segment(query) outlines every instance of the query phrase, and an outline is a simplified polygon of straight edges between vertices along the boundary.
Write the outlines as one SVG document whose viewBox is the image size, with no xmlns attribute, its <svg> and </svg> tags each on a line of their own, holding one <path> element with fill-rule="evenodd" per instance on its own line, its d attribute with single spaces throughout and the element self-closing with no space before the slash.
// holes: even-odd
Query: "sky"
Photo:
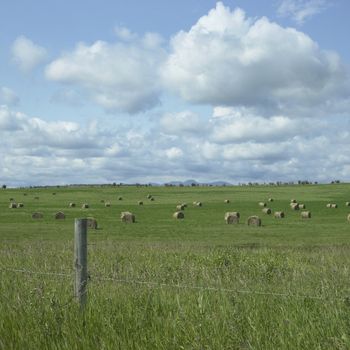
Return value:
<svg viewBox="0 0 350 350">
<path fill-rule="evenodd" d="M 18 186 L 117 183 L 161 183 L 193 179 L 201 182 L 226 181 L 233 183 L 291 181 L 306 180 L 324 183 L 336 180 L 350 182 L 350 21 L 350 2 L 346 0 L 230 0 L 223 1 L 195 0 L 164 1 L 68 0 L 35 1 L 5 0 L 0 3 L 0 183 L 13 187 Z"/>
</svg>

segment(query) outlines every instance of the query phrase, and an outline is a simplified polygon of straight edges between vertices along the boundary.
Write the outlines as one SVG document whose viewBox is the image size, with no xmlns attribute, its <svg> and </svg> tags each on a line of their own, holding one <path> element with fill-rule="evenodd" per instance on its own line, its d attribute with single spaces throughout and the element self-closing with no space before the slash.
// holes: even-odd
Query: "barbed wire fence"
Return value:
<svg viewBox="0 0 350 350">
<path fill-rule="evenodd" d="M 88 272 L 87 265 L 87 219 L 75 219 L 74 250 L 74 271 L 61 272 L 55 271 L 36 271 L 22 267 L 20 268 L 13 268 L 5 266 L 0 266 L 0 272 L 7 273 L 23 274 L 27 278 L 32 278 L 36 275 L 47 279 L 68 278 L 72 280 L 74 285 L 74 292 L 67 302 L 61 305 L 62 307 L 67 306 L 76 300 L 83 309 L 87 301 L 87 297 L 88 291 L 87 287 L 88 283 L 93 285 L 97 282 L 106 282 L 119 284 L 140 285 L 152 288 L 165 288 L 173 290 L 189 290 L 206 291 L 222 293 L 226 293 L 273 297 L 300 299 L 307 299 L 327 301 L 342 301 L 350 303 L 350 296 L 326 295 L 295 294 L 290 292 L 262 291 L 258 290 L 229 288 L 224 287 L 174 283 L 168 283 L 156 281 L 148 281 L 136 279 L 128 279 L 116 278 Z"/>
</svg>

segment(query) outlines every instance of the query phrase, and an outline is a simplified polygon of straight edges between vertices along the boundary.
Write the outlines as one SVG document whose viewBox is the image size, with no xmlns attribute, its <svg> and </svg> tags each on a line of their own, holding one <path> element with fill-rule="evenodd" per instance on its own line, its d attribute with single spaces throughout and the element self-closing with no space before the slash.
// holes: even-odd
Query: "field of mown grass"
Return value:
<svg viewBox="0 0 350 350">
<path fill-rule="evenodd" d="M 344 203 L 350 200 L 350 184 L 272 187 L 128 187 L 67 187 L 40 189 L 0 189 L 0 349 L 285 349 L 350 349 L 350 223 L 345 219 L 350 210 Z M 82 313 L 73 298 L 73 240 L 74 218 L 94 216 L 101 228 L 88 231 L 88 259 L 90 276 L 87 307 Z M 262 213 L 258 203 L 270 197 L 275 201 L 268 204 L 273 210 L 285 210 L 286 218 L 281 220 Z M 291 197 L 305 204 L 313 214 L 310 220 L 300 220 L 300 212 L 288 208 Z M 242 222 L 238 225 L 225 225 L 224 218 L 225 211 L 240 211 Z M 172 219 L 176 204 L 187 202 L 184 221 Z M 120 223 L 120 211 L 131 210 L 136 216 L 136 224 Z M 262 218 L 263 227 L 247 227 L 246 217 L 256 214 Z M 24 208 L 8 209 L 10 197 L 23 204 Z M 65 211 L 66 220 L 56 220 L 52 217 L 56 211 Z M 30 214 L 38 210 L 45 215 L 42 220 L 33 220 Z M 338 203 L 338 209 L 326 209 L 327 202 Z M 193 207 L 192 201 L 202 201 L 203 207 Z M 111 202 L 111 207 L 105 208 L 102 199 Z M 90 209 L 81 209 L 81 203 L 89 203 Z M 69 202 L 76 202 L 77 208 L 68 208 Z M 150 193 L 156 199 L 152 202 L 145 197 Z M 144 202 L 143 206 L 136 205 L 139 200 Z"/>
</svg>

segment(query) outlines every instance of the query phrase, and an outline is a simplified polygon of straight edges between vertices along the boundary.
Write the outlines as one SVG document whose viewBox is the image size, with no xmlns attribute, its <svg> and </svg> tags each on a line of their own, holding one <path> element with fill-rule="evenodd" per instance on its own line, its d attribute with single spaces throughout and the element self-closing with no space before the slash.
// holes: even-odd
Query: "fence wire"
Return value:
<svg viewBox="0 0 350 350">
<path fill-rule="evenodd" d="M 267 296 L 287 298 L 301 299 L 326 300 L 330 301 L 335 300 L 350 301 L 350 296 L 320 296 L 304 294 L 298 294 L 269 291 L 246 290 L 216 287 L 212 286 L 204 286 L 174 283 L 167 283 L 151 281 L 147 281 L 128 279 L 124 279 L 101 276 L 102 275 L 88 274 L 88 284 L 94 284 L 95 281 L 102 282 L 111 282 L 119 284 L 131 284 L 142 285 L 154 288 L 165 288 L 174 289 L 193 290 L 208 291 L 226 293 L 241 294 L 263 296 Z M 27 274 L 27 277 L 37 275 L 49 277 L 56 277 L 73 278 L 75 273 L 74 272 L 68 273 L 58 272 L 34 271 L 22 268 L 16 269 L 4 267 L 0 267 L 0 272 L 16 273 Z M 77 297 L 73 296 L 65 305 L 69 303 Z"/>
</svg>

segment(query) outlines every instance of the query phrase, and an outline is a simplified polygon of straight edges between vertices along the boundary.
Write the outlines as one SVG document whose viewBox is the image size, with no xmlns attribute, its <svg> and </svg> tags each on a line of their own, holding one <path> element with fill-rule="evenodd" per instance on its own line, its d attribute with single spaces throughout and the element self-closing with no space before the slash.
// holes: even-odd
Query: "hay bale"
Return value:
<svg viewBox="0 0 350 350">
<path fill-rule="evenodd" d="M 70 202 L 69 205 L 70 208 L 72 208 L 76 207 L 76 204 L 74 202 Z"/>
<path fill-rule="evenodd" d="M 260 218 L 257 216 L 250 216 L 247 221 L 247 224 L 250 226 L 261 226 L 262 223 Z"/>
<path fill-rule="evenodd" d="M 110 202 L 106 202 L 105 205 L 105 207 L 110 207 L 111 205 L 111 203 Z"/>
<path fill-rule="evenodd" d="M 337 204 L 333 203 L 332 205 L 331 203 L 331 208 L 337 208 L 338 207 Z"/>
<path fill-rule="evenodd" d="M 292 199 L 291 198 L 290 203 L 296 203 L 298 202 L 294 199 Z"/>
<path fill-rule="evenodd" d="M 240 213 L 238 212 L 226 212 L 225 215 L 225 221 L 227 217 L 231 215 L 236 216 L 239 218 L 240 218 Z"/>
<path fill-rule="evenodd" d="M 301 213 L 301 217 L 302 219 L 306 219 L 311 218 L 311 212 L 309 211 L 302 211 Z"/>
<path fill-rule="evenodd" d="M 24 205 L 23 203 L 18 203 L 17 206 L 17 208 L 21 208 L 25 206 Z"/>
<path fill-rule="evenodd" d="M 350 202 L 346 202 L 345 204 L 346 206 L 350 206 Z"/>
<path fill-rule="evenodd" d="M 183 203 L 180 205 L 183 205 L 186 209 L 188 205 L 186 204 L 188 203 Z"/>
<path fill-rule="evenodd" d="M 152 197 L 151 196 L 150 201 L 154 201 L 155 199 L 156 198 Z"/>
<path fill-rule="evenodd" d="M 227 224 L 239 224 L 240 214 L 237 212 L 228 212 L 226 213 L 224 218 Z"/>
<path fill-rule="evenodd" d="M 272 198 L 268 198 L 269 203 L 270 202 L 273 202 L 275 200 Z"/>
<path fill-rule="evenodd" d="M 184 213 L 181 211 L 177 211 L 173 214 L 173 218 L 178 219 L 184 219 Z"/>
<path fill-rule="evenodd" d="M 202 202 L 196 202 L 196 206 L 201 207 L 202 207 Z"/>
<path fill-rule="evenodd" d="M 178 211 L 182 211 L 186 208 L 181 204 L 180 204 L 176 206 L 176 210 Z"/>
<path fill-rule="evenodd" d="M 224 202 L 224 203 L 228 203 L 226 204 L 230 203 L 230 200 L 229 199 L 225 199 Z"/>
<path fill-rule="evenodd" d="M 138 201 L 138 205 L 143 205 L 143 201 Z"/>
<path fill-rule="evenodd" d="M 106 201 L 103 199 L 101 199 L 100 202 L 103 203 Z"/>
<path fill-rule="evenodd" d="M 350 212 L 347 217 L 348 222 L 350 222 Z"/>
<path fill-rule="evenodd" d="M 332 206 L 331 202 L 330 204 L 329 202 L 326 206 L 327 208 L 331 208 Z"/>
<path fill-rule="evenodd" d="M 17 204 L 15 202 L 11 202 L 9 205 L 9 208 L 12 209 L 17 208 Z"/>
<path fill-rule="evenodd" d="M 292 210 L 299 210 L 299 204 L 297 203 L 291 203 L 290 206 Z"/>
<path fill-rule="evenodd" d="M 14 198 L 10 198 L 9 201 L 14 201 Z"/>
<path fill-rule="evenodd" d="M 285 217 L 285 213 L 282 211 L 277 211 L 274 213 L 274 217 L 277 218 L 283 218 Z"/>
<path fill-rule="evenodd" d="M 65 219 L 65 214 L 62 212 L 57 212 L 54 216 L 55 219 Z"/>
<path fill-rule="evenodd" d="M 135 215 L 130 212 L 121 212 L 121 216 L 120 217 L 122 222 L 129 223 L 134 223 L 135 221 Z"/>
<path fill-rule="evenodd" d="M 152 197 L 151 193 L 150 195 L 149 193 L 147 196 L 147 199 L 151 199 Z"/>
<path fill-rule="evenodd" d="M 266 214 L 270 215 L 272 212 L 273 211 L 269 208 L 263 208 L 262 211 L 265 215 Z"/>
<path fill-rule="evenodd" d="M 304 204 L 299 204 L 299 209 L 306 209 L 306 205 Z"/>
<path fill-rule="evenodd" d="M 97 220 L 95 218 L 91 217 L 87 217 L 87 227 L 90 229 L 97 229 L 98 227 Z"/>
<path fill-rule="evenodd" d="M 193 205 L 197 205 L 197 202 L 195 201 L 194 200 Z"/>
<path fill-rule="evenodd" d="M 83 203 L 82 206 L 83 209 L 85 209 L 89 208 L 89 204 L 85 203 Z"/>
<path fill-rule="evenodd" d="M 123 200 L 123 199 L 120 195 L 118 198 L 119 201 Z"/>
<path fill-rule="evenodd" d="M 31 217 L 33 218 L 31 219 L 39 219 L 43 218 L 43 214 L 39 212 L 34 212 Z"/>
<path fill-rule="evenodd" d="M 261 207 L 265 207 L 268 205 L 264 202 L 259 202 L 259 206 Z"/>
</svg>

